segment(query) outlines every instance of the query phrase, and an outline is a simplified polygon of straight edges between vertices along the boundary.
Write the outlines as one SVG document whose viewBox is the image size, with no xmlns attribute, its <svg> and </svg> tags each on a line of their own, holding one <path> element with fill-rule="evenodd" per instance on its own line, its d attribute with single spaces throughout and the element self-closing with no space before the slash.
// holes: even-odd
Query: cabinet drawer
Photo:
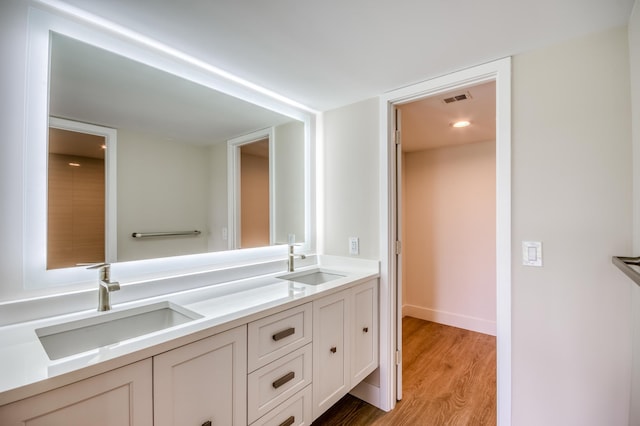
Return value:
<svg viewBox="0 0 640 426">
<path fill-rule="evenodd" d="M 307 345 L 249 374 L 248 379 L 247 411 L 249 423 L 253 422 L 311 383 L 312 373 L 312 365 L 311 361 L 312 351 L 311 345 Z"/>
<path fill-rule="evenodd" d="M 310 385 L 256 421 L 250 426 L 309 426 L 312 422 L 312 390 Z"/>
<path fill-rule="evenodd" d="M 248 371 L 253 371 L 277 359 L 286 354 L 311 342 L 312 330 L 312 308 L 310 303 L 252 322 L 248 326 Z"/>
</svg>

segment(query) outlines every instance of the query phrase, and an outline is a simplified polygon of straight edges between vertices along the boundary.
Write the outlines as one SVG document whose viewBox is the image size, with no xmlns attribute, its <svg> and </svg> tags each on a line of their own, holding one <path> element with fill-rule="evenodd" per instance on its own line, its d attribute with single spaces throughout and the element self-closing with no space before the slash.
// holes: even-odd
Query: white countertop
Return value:
<svg viewBox="0 0 640 426">
<path fill-rule="evenodd" d="M 106 314 L 92 310 L 84 311 L 0 327 L 0 405 L 2 405 L 117 368 L 226 330 L 285 309 L 299 305 L 379 276 L 378 262 L 335 258 L 320 264 L 298 269 L 299 272 L 320 267 L 325 270 L 334 271 L 345 276 L 325 283 L 317 285 L 307 285 L 279 279 L 285 272 L 274 273 L 131 302 L 114 305 L 111 312 L 163 301 L 175 303 L 203 316 L 198 319 L 167 329 L 147 334 L 121 342 L 53 361 L 49 359 L 36 334 L 35 330 L 43 327 Z"/>
</svg>

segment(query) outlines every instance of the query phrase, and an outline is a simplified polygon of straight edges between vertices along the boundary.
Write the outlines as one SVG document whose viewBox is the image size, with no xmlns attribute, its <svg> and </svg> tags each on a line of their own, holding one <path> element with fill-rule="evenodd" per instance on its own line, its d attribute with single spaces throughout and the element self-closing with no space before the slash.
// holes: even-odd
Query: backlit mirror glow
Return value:
<svg viewBox="0 0 640 426">
<path fill-rule="evenodd" d="M 133 31 L 77 10 L 63 10 L 53 5 L 46 11 L 35 6 L 29 9 L 26 100 L 23 242 L 23 286 L 26 297 L 93 288 L 96 280 L 95 271 L 80 266 L 48 267 L 48 201 L 49 127 L 56 119 L 71 123 L 72 131 L 77 126 L 94 126 L 117 133 L 117 146 L 106 141 L 105 182 L 105 261 L 114 263 L 112 271 L 121 283 L 136 283 L 147 294 L 155 293 L 155 286 L 145 283 L 157 277 L 177 277 L 220 268 L 230 264 L 243 265 L 286 256 L 286 247 L 276 245 L 231 251 L 229 200 L 240 196 L 229 191 L 229 141 L 257 130 L 267 130 L 288 143 L 275 144 L 272 173 L 275 190 L 270 192 L 270 226 L 282 236 L 290 233 L 290 213 L 302 208 L 302 225 L 296 227 L 296 240 L 302 243 L 301 250 L 311 251 L 315 248 L 314 175 L 315 112 L 287 98 L 222 71 L 189 55 L 148 39 Z M 197 230 L 194 237 L 134 239 L 132 233 Z M 289 144 L 293 138 L 301 149 L 298 165 L 301 172 L 277 152 L 284 151 L 291 158 L 296 155 Z M 299 192 L 293 187 L 280 188 L 278 182 L 293 181 L 302 188 Z M 303 178 L 288 179 L 292 171 Z M 201 243 L 197 251 L 190 243 Z M 280 241 L 274 232 L 273 244 Z"/>
<path fill-rule="evenodd" d="M 297 232 L 299 241 L 304 241 L 304 186 L 284 182 L 281 177 L 293 170 L 304 170 L 305 129 L 302 122 L 232 97 L 176 76 L 51 31 L 51 47 L 49 112 L 52 117 L 111 128 L 118 133 L 117 178 L 117 217 L 111 223 L 117 223 L 116 250 L 111 262 L 137 260 L 285 243 L 287 237 L 276 239 L 276 235 Z M 227 141 L 261 129 L 270 129 L 274 139 L 272 157 L 266 161 L 266 178 L 261 179 L 262 187 L 245 185 L 239 198 L 246 208 L 267 220 L 266 237 L 250 238 L 246 230 L 244 244 L 230 242 L 229 195 Z M 85 205 L 66 226 L 78 228 L 67 239 L 67 246 L 57 243 L 48 245 L 48 260 L 83 244 L 72 237 L 93 235 L 88 223 L 100 224 L 96 212 L 105 210 L 104 204 Z M 48 268 L 69 267 L 77 263 L 103 261 L 104 257 L 85 251 L 83 256 L 64 262 L 47 262 Z M 64 228 L 54 217 L 60 216 L 53 208 L 57 205 L 49 195 L 48 236 L 63 234 Z M 133 238 L 134 233 L 151 234 L 194 230 L 201 232 L 167 237 Z M 290 199 L 279 203 L 278 192 L 287 193 Z M 93 247 L 101 244 L 97 236 L 91 237 Z M 252 207 L 252 202 L 267 199 L 258 207 Z M 256 219 L 246 219 L 245 227 Z M 272 235 L 269 239 L 269 222 Z M 297 180 L 304 180 L 303 173 Z M 99 194 L 94 187 L 92 194 Z"/>
</svg>

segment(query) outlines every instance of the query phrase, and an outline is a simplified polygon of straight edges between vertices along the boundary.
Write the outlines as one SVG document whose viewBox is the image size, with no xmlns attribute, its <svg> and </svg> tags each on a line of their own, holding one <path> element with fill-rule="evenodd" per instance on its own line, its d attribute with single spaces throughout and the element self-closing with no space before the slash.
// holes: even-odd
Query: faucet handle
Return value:
<svg viewBox="0 0 640 426">
<path fill-rule="evenodd" d="M 109 263 L 99 263 L 97 264 L 91 264 L 86 268 L 89 269 L 99 269 L 99 279 L 105 282 L 110 282 L 110 270 L 111 264 Z M 118 291 L 119 287 L 114 289 Z M 112 283 L 115 284 L 119 284 L 117 283 Z"/>
<path fill-rule="evenodd" d="M 87 266 L 86 270 L 87 269 L 97 269 L 105 267 L 107 267 L 107 268 L 111 266 L 110 263 L 78 263 L 77 266 Z"/>
</svg>

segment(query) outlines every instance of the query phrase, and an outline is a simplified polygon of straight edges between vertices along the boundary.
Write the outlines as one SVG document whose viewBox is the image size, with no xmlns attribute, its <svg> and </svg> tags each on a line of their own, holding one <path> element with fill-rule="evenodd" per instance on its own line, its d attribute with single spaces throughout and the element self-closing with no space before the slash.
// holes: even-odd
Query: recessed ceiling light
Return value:
<svg viewBox="0 0 640 426">
<path fill-rule="evenodd" d="M 80 164 L 75 162 L 71 162 L 67 164 L 70 166 L 75 167 L 80 167 Z"/>
<path fill-rule="evenodd" d="M 460 120 L 462 121 L 458 121 L 451 123 L 451 126 L 455 128 L 461 128 L 469 126 L 471 124 L 470 122 L 465 120 Z"/>
</svg>

